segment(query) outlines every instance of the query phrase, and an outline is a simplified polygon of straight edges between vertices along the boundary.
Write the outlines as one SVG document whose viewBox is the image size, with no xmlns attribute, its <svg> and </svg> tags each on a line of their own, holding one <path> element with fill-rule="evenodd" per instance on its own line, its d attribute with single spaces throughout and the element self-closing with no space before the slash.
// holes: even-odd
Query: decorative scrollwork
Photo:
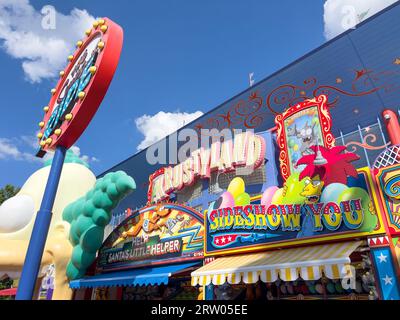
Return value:
<svg viewBox="0 0 400 320">
<path fill-rule="evenodd" d="M 379 90 L 381 88 L 374 88 L 370 90 L 362 92 L 356 93 L 349 92 L 333 86 L 327 85 L 323 85 L 318 87 L 313 91 L 313 95 L 320 95 L 322 94 L 327 96 L 328 97 L 327 106 L 330 107 L 335 107 L 339 100 L 340 95 L 345 95 L 353 97 L 358 97 L 371 94 Z M 334 95 L 334 92 L 338 94 Z"/>
<path fill-rule="evenodd" d="M 384 149 L 390 145 L 390 142 L 387 143 L 382 145 L 376 146 L 370 145 L 375 142 L 376 142 L 377 138 L 375 134 L 370 133 L 370 134 L 365 135 L 362 141 L 362 142 L 355 141 L 351 141 L 345 144 L 346 148 L 351 146 L 350 152 L 355 152 L 357 149 L 356 145 L 357 146 L 370 150 L 377 150 Z"/>
<path fill-rule="evenodd" d="M 255 87 L 246 98 L 243 93 L 243 98 L 221 109 L 217 114 L 211 115 L 203 122 L 196 125 L 196 129 L 207 128 L 213 128 L 220 129 L 237 127 L 241 127 L 255 129 L 263 124 L 265 118 L 271 115 L 277 115 L 284 112 L 294 106 L 314 97 L 324 95 L 327 99 L 326 104 L 328 108 L 332 108 L 337 107 L 341 97 L 345 96 L 350 97 L 359 97 L 369 95 L 381 90 L 388 92 L 400 89 L 396 82 L 391 82 L 390 77 L 395 76 L 400 74 L 400 72 L 394 71 L 377 71 L 362 69 L 360 70 L 354 70 L 354 76 L 350 83 L 350 87 L 346 89 L 338 85 L 324 84 L 319 84 L 317 78 L 313 77 L 306 78 L 300 85 L 288 84 L 280 85 L 269 92 L 262 92 L 260 87 Z M 334 137 L 327 137 L 328 141 L 332 142 Z M 374 86 L 371 85 L 374 80 Z"/>
</svg>

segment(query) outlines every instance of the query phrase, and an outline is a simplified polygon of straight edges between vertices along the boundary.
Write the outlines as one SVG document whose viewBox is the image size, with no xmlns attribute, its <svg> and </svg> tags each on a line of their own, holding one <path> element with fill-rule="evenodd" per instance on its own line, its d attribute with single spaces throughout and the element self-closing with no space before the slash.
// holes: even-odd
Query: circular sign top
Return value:
<svg viewBox="0 0 400 320">
<path fill-rule="evenodd" d="M 42 157 L 48 151 L 60 146 L 67 148 L 71 147 L 87 127 L 97 110 L 107 91 L 117 67 L 123 43 L 123 32 L 121 27 L 107 18 L 97 20 L 93 24 L 93 28 L 86 31 L 86 39 L 76 42 L 77 49 L 75 53 L 68 57 L 69 63 L 65 70 L 60 72 L 60 79 L 55 88 L 51 90 L 52 96 L 48 106 L 44 107 L 45 116 L 39 125 L 41 129 L 38 135 L 40 148 L 36 155 Z"/>
</svg>

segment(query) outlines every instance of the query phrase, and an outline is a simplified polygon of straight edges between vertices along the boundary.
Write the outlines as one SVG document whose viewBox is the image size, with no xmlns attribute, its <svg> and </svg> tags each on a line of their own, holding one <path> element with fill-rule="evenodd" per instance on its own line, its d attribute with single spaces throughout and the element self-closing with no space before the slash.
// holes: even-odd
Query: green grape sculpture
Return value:
<svg viewBox="0 0 400 320">
<path fill-rule="evenodd" d="M 70 223 L 69 239 L 73 247 L 72 255 L 67 267 L 67 277 L 71 280 L 77 279 L 83 277 L 88 267 L 92 264 L 96 257 L 97 250 L 101 247 L 103 240 L 105 227 L 110 221 L 112 211 L 125 196 L 136 189 L 136 185 L 134 179 L 122 171 L 118 171 L 109 173 L 97 180 L 93 188 L 83 197 L 68 205 L 63 212 L 63 220 Z"/>
</svg>

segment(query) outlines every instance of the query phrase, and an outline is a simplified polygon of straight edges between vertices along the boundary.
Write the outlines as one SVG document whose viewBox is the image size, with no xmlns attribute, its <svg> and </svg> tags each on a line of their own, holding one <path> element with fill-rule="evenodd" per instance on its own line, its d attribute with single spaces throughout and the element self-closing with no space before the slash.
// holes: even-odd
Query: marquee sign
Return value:
<svg viewBox="0 0 400 320">
<path fill-rule="evenodd" d="M 56 87 L 51 91 L 52 95 L 49 105 L 44 107 L 45 116 L 39 125 L 41 129 L 38 135 L 40 147 L 36 155 L 42 157 L 49 150 L 54 150 L 56 146 L 71 147 L 83 132 L 93 117 L 106 93 L 118 64 L 123 40 L 123 32 L 121 27 L 106 17 L 95 22 L 92 29 L 86 30 L 86 38 L 76 44 L 77 48 L 76 52 L 67 58 L 70 62 L 64 71 L 60 71 L 60 79 Z"/>
<path fill-rule="evenodd" d="M 186 206 L 168 203 L 151 206 L 145 207 L 134 213 L 117 227 L 108 237 L 99 251 L 97 268 L 103 271 L 110 270 L 161 264 L 166 264 L 188 260 L 202 259 L 203 255 L 204 234 L 203 215 Z"/>
<path fill-rule="evenodd" d="M 370 235 L 384 232 L 379 212 L 371 200 L 375 195 L 372 186 L 370 175 L 365 171 L 360 171 L 360 177 L 364 176 L 367 180 L 355 187 L 346 187 L 346 195 L 335 201 L 327 201 L 321 200 L 317 202 L 291 203 L 262 205 L 260 201 L 260 196 L 253 198 L 251 203 L 247 205 L 236 205 L 232 207 L 215 208 L 215 203 L 211 204 L 205 216 L 206 241 L 205 248 L 205 255 L 222 254 L 289 246 L 304 243 L 358 237 L 364 235 Z M 337 192 L 332 190 L 328 193 L 334 194 Z"/>
<path fill-rule="evenodd" d="M 234 139 L 221 142 L 214 142 L 209 149 L 201 148 L 192 153 L 190 157 L 183 162 L 173 167 L 161 168 L 149 177 L 148 202 L 155 203 L 167 199 L 171 193 L 180 190 L 186 186 L 192 185 L 196 178 L 209 179 L 212 171 L 226 172 L 230 172 L 239 167 L 248 167 L 254 170 L 262 165 L 265 157 L 265 142 L 263 137 L 255 134 L 250 131 L 235 134 Z"/>
</svg>

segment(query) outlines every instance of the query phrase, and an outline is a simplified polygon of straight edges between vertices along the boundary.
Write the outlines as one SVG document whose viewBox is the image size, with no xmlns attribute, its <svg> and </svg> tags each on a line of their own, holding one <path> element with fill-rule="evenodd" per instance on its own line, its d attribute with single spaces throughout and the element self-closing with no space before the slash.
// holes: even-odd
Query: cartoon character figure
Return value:
<svg viewBox="0 0 400 320">
<path fill-rule="evenodd" d="M 306 198 L 305 203 L 310 204 L 318 203 L 319 200 L 321 195 L 323 186 L 324 186 L 324 182 L 320 179 L 319 175 L 316 176 L 312 178 L 312 179 L 308 177 L 305 178 L 305 186 L 303 190 L 300 194 L 300 195 L 305 197 Z"/>
<path fill-rule="evenodd" d="M 48 266 L 53 265 L 55 269 L 54 282 L 54 291 L 51 299 L 58 300 L 69 300 L 73 295 L 66 274 L 66 267 L 72 253 L 73 248 L 69 240 L 70 224 L 62 220 L 62 212 L 66 206 L 89 191 L 96 182 L 96 178 L 92 171 L 74 159 L 67 159 L 72 157 L 69 151 L 66 158 L 61 176 L 56 199 L 53 208 L 53 214 L 40 266 L 40 273 L 37 280 L 38 288 Z M 0 278 L 4 273 L 12 276 L 17 280 L 20 276 L 34 223 L 40 206 L 50 169 L 49 164 L 33 173 L 27 180 L 17 195 L 4 202 L 0 207 Z"/>
<path fill-rule="evenodd" d="M 325 187 L 332 183 L 340 183 L 346 185 L 348 176 L 355 178 L 358 178 L 358 172 L 352 162 L 359 160 L 360 158 L 357 154 L 347 151 L 345 146 L 336 146 L 331 148 L 327 148 L 323 146 L 311 146 L 309 154 L 305 155 L 298 160 L 297 166 L 304 165 L 305 167 L 301 172 L 299 177 L 300 181 L 306 177 L 312 177 L 319 175 L 321 180 L 324 181 Z"/>
<path fill-rule="evenodd" d="M 291 135 L 295 136 L 299 139 L 301 143 L 300 150 L 300 154 L 302 155 L 306 154 L 306 152 L 312 145 L 316 145 L 317 143 L 317 137 L 315 133 L 315 123 L 311 126 L 310 126 L 307 121 L 304 126 L 304 127 L 299 130 L 298 131 L 297 126 L 295 123 L 294 128 L 294 130 L 289 131 L 289 135 Z"/>
<path fill-rule="evenodd" d="M 184 230 L 186 228 L 190 226 L 191 222 L 191 220 L 192 220 L 190 216 L 186 219 L 183 218 L 185 217 L 181 217 L 179 218 L 180 220 L 178 221 L 182 221 L 180 228 L 180 230 Z"/>
<path fill-rule="evenodd" d="M 304 186 L 303 190 L 299 195 L 305 197 L 304 203 L 309 204 L 315 204 L 319 202 L 321 196 L 324 183 L 320 178 L 318 174 L 312 178 L 308 177 L 304 178 Z M 309 215 L 306 215 L 303 221 L 301 230 L 297 236 L 299 238 L 311 236 L 314 234 L 313 227 L 314 225 L 312 219 Z"/>
<path fill-rule="evenodd" d="M 122 242 L 129 237 L 135 237 L 139 234 L 141 230 L 148 234 L 156 230 L 159 230 L 166 226 L 167 220 L 171 212 L 171 209 L 166 208 L 162 205 L 158 205 L 154 211 L 150 215 L 150 217 L 146 218 L 139 216 L 139 222 L 133 225 L 128 231 L 124 231 L 121 236 L 114 242 L 113 246 L 115 246 Z"/>
</svg>

